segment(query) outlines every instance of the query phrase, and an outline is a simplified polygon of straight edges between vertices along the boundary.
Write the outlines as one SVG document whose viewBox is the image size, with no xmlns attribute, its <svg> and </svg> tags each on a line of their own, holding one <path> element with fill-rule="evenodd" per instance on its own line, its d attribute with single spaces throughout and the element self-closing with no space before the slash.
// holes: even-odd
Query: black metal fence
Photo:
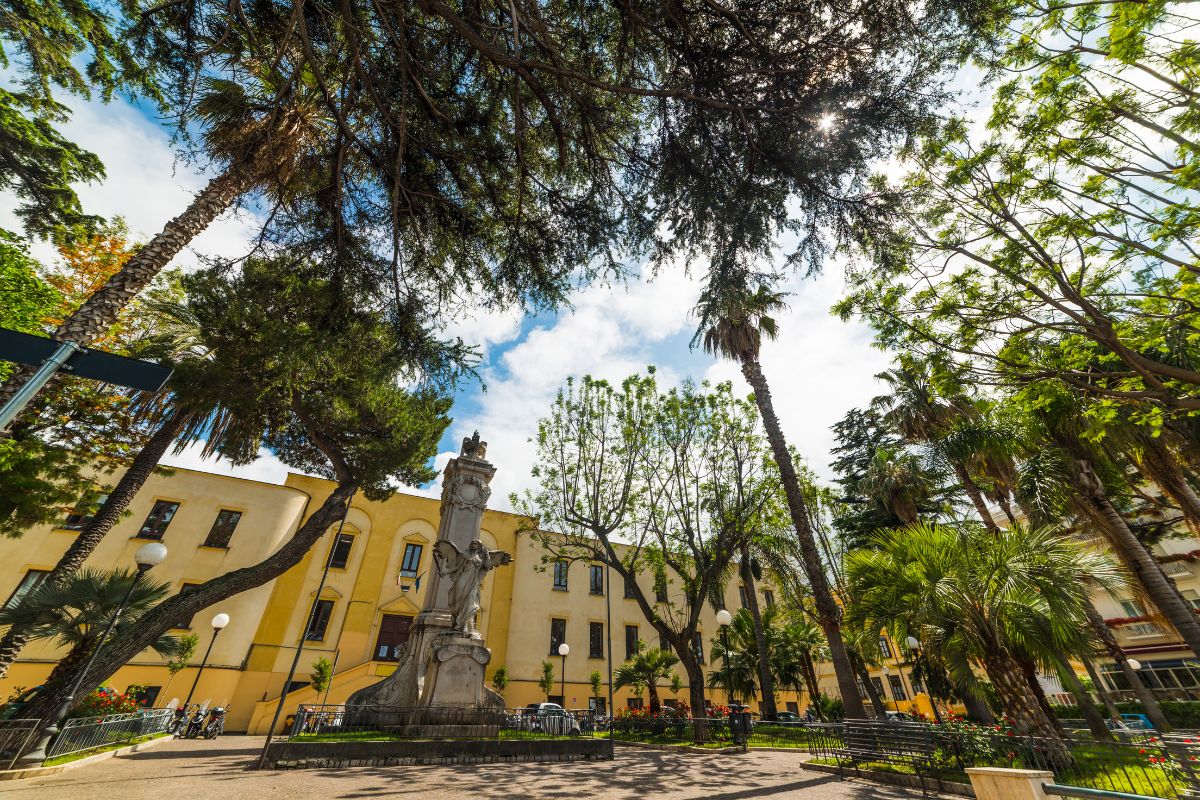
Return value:
<svg viewBox="0 0 1200 800">
<path fill-rule="evenodd" d="M 40 730 L 42 723 L 42 719 L 6 719 L 0 721 L 0 769 L 4 770 L 11 769 L 17 760 L 32 743 Z"/>
<path fill-rule="evenodd" d="M 1019 736 L 1000 730 L 976 727 L 927 726 L 932 740 L 925 753 L 887 745 L 890 723 L 850 723 L 856 726 L 874 726 L 878 731 L 874 751 L 861 747 L 848 747 L 844 735 L 839 737 L 835 726 L 809 740 L 808 749 L 821 761 L 860 772 L 875 770 L 909 773 L 942 781 L 970 782 L 965 770 L 971 767 L 1004 767 L 1053 771 L 1056 783 L 1102 790 L 1176 799 L 1200 788 L 1200 741 L 1185 737 L 1149 737 L 1141 742 L 1122 741 L 1106 742 L 1077 738 L 1058 740 Z"/>
<path fill-rule="evenodd" d="M 567 712 L 562 710 L 437 707 L 416 707 L 320 705 L 302 707 L 297 711 L 289 733 L 292 740 L 305 741 L 435 739 L 481 739 L 569 737 L 592 735 L 607 730 L 607 723 L 586 712 Z"/>
</svg>

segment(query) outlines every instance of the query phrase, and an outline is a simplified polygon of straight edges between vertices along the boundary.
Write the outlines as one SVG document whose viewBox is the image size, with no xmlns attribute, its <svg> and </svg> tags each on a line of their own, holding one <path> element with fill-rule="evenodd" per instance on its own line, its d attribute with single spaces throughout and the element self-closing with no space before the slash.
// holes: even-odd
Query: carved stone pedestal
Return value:
<svg viewBox="0 0 1200 800">
<path fill-rule="evenodd" d="M 504 707 L 503 698 L 485 686 L 483 673 L 492 656 L 480 638 L 453 632 L 440 634 L 431 644 L 422 693 L 422 704 L 435 713 L 437 709 L 467 708 L 481 709 L 488 708 L 500 709 Z"/>
</svg>

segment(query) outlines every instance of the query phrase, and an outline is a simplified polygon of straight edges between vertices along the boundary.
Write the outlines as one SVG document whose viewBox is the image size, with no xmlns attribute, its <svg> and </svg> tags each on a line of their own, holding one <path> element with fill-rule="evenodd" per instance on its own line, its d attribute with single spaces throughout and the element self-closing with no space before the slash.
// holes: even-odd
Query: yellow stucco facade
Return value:
<svg viewBox="0 0 1200 800">
<path fill-rule="evenodd" d="M 433 565 L 432 547 L 440 518 L 438 500 L 399 492 L 382 503 L 355 497 L 346 521 L 341 547 L 320 597 L 325 608 L 306 640 L 293 688 L 285 699 L 285 715 L 301 704 L 338 703 L 393 671 L 389 647 L 403 639 L 407 624 L 420 610 Z M 89 558 L 87 566 L 106 569 L 132 565 L 134 550 L 159 534 L 170 555 L 149 575 L 177 592 L 231 570 L 258 562 L 285 541 L 334 487 L 320 478 L 291 474 L 282 486 L 176 468 L 171 475 L 153 475 L 131 505 L 130 511 Z M 537 684 L 545 660 L 554 664 L 558 695 L 562 659 L 552 651 L 552 625 L 562 625 L 571 650 L 566 660 L 565 705 L 585 709 L 591 697 L 590 674 L 600 672 L 607 697 L 608 612 L 604 592 L 596 592 L 589 564 L 576 562 L 567 569 L 565 589 L 544 562 L 542 549 L 530 535 L 518 532 L 520 518 L 507 512 L 485 511 L 481 536 L 488 547 L 513 553 L 513 564 L 491 571 L 484 582 L 479 627 L 492 654 L 488 678 L 503 664 L 511 681 L 503 695 L 513 707 L 547 699 Z M 228 730 L 262 733 L 268 727 L 337 534 L 332 528 L 299 564 L 274 581 L 211 606 L 186 624 L 200 639 L 194 662 L 172 677 L 158 655 L 145 651 L 115 674 L 110 684 L 121 692 L 131 685 L 157 687 L 155 706 L 185 699 L 213 633 L 208 620 L 222 611 L 232 620 L 216 639 L 192 701 L 229 706 Z M 51 568 L 77 533 L 63 526 L 30 529 L 22 538 L 0 541 L 0 597 L 10 599 L 40 571 Z M 627 658 L 627 635 L 656 646 L 658 636 L 621 585 L 610 595 L 614 668 Z M 0 684 L 0 698 L 39 684 L 62 653 L 46 641 L 30 644 Z M 307 686 L 314 661 L 323 657 L 337 664 L 327 699 Z M 241 514 L 225 546 L 211 546 L 214 524 L 223 510 Z M 718 628 L 713 611 L 705 609 L 700 627 L 706 663 Z M 179 504 L 164 530 L 147 522 L 160 503 Z M 792 691 L 778 694 L 779 709 L 805 710 L 809 699 Z M 822 690 L 835 694 L 835 682 L 828 665 L 819 665 Z M 727 609 L 741 608 L 737 582 L 728 588 Z M 634 692 L 623 688 L 613 697 L 616 707 L 627 706 Z M 593 628 L 601 625 L 601 650 L 595 650 Z M 766 604 L 769 585 L 758 586 L 760 604 Z M 674 698 L 665 681 L 658 691 L 664 700 Z M 708 692 L 714 703 L 726 702 L 720 690 Z M 686 676 L 679 670 L 685 685 L 677 697 L 687 701 Z M 652 596 L 651 577 L 638 578 Z"/>
</svg>

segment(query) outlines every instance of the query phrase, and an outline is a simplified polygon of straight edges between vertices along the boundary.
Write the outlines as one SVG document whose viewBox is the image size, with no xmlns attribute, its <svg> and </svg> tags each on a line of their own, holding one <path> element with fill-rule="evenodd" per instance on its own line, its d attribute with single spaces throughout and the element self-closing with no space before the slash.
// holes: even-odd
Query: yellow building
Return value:
<svg viewBox="0 0 1200 800">
<path fill-rule="evenodd" d="M 216 613 L 228 613 L 231 623 L 218 635 L 192 701 L 229 706 L 228 730 L 262 733 L 269 725 L 297 645 L 304 635 L 304 650 L 295 681 L 285 700 L 285 714 L 302 704 L 342 703 L 352 692 L 376 682 L 394 670 L 395 647 L 407 639 L 408 627 L 422 606 L 439 519 L 439 501 L 400 492 L 382 503 L 355 497 L 340 537 L 332 528 L 298 565 L 274 581 L 216 604 L 190 620 L 180 620 L 179 634 L 189 629 L 201 639 L 193 663 L 172 677 L 159 656 L 145 651 L 115 674 L 110 685 L 121 691 L 132 685 L 147 686 L 147 698 L 159 707 L 186 698 L 213 633 L 209 621 Z M 503 693 L 509 707 L 546 700 L 537 683 L 545 660 L 553 663 L 557 683 L 561 678 L 558 642 L 567 642 L 565 706 L 586 709 L 592 702 L 591 673 L 600 672 L 607 698 L 608 607 L 611 603 L 613 664 L 623 663 L 639 639 L 657 646 L 657 634 L 622 587 L 606 599 L 602 567 L 577 562 L 563 568 L 544 564 L 543 551 L 531 535 L 520 533 L 517 515 L 486 510 L 480 536 L 488 547 L 513 553 L 513 564 L 489 572 L 483 587 L 479 628 L 492 652 L 488 678 L 503 664 L 511 682 Z M 291 473 L 282 486 L 176 468 L 170 476 L 153 475 L 130 506 L 129 513 L 100 544 L 86 565 L 103 569 L 132 566 L 134 551 L 148 539 L 161 540 L 170 551 L 166 561 L 148 574 L 178 593 L 228 571 L 256 563 L 284 542 L 333 489 L 330 481 Z M 77 532 L 80 520 L 68 517 L 60 526 L 32 529 L 19 539 L 0 541 L 0 596 L 14 603 L 51 569 Z M 0 699 L 39 684 L 62 653 L 45 641 L 30 644 L 0 683 Z M 321 657 L 337 664 L 327 699 L 307 686 L 313 663 Z M 718 631 L 714 612 L 704 609 L 698 642 L 707 663 Z M 778 693 L 778 708 L 804 712 L 809 698 L 787 691 Z M 735 582 L 728 587 L 727 609 L 740 609 L 743 588 Z M 627 687 L 614 694 L 617 708 L 640 701 Z M 770 582 L 757 586 L 761 606 L 774 602 Z M 326 558 L 332 558 L 329 576 L 319 599 L 315 595 Z M 821 683 L 828 694 L 836 684 L 827 665 L 821 665 Z M 309 630 L 303 631 L 315 598 L 320 603 Z M 667 702 L 675 699 L 664 681 L 658 692 Z M 721 691 L 709 691 L 712 702 L 726 702 Z M 684 686 L 677 699 L 687 700 L 686 675 L 680 670 Z M 638 578 L 652 594 L 651 576 Z"/>
</svg>

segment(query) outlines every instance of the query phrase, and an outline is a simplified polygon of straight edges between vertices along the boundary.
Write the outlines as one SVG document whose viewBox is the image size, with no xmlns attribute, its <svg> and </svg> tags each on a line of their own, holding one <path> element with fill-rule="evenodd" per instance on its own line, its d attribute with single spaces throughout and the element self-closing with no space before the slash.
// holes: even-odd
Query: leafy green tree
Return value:
<svg viewBox="0 0 1200 800">
<path fill-rule="evenodd" d="M 496 691 L 501 694 L 505 691 L 510 682 L 507 669 L 505 665 L 499 665 L 493 674 L 492 683 Z"/>
<path fill-rule="evenodd" d="M 191 660 L 194 656 L 199 644 L 199 636 L 194 633 L 188 633 L 177 637 L 178 647 L 176 654 L 168 658 L 166 665 L 169 677 L 167 684 L 163 688 L 163 694 L 166 695 L 168 689 L 175 676 L 184 669 L 188 667 Z"/>
<path fill-rule="evenodd" d="M 693 713 L 704 708 L 704 673 L 694 644 L 704 605 L 719 603 L 741 545 L 751 539 L 775 502 L 779 482 L 763 445 L 753 404 L 733 398 L 731 386 L 689 385 L 661 392 L 652 377 L 632 376 L 619 389 L 588 377 L 561 390 L 548 416 L 538 423 L 535 487 L 512 501 L 549 555 L 546 560 L 582 560 L 608 564 L 630 590 L 643 615 L 675 653 L 687 674 Z M 635 580 L 639 573 L 656 576 L 653 594 Z"/>
<path fill-rule="evenodd" d="M 599 671 L 593 671 L 589 676 L 589 683 L 591 692 L 591 696 L 597 707 L 603 696 L 603 677 Z"/>
<path fill-rule="evenodd" d="M 331 662 L 326 658 L 322 656 L 313 662 L 312 669 L 310 675 L 311 686 L 318 695 L 328 687 L 333 677 L 333 667 Z"/>
<path fill-rule="evenodd" d="M 674 667 L 680 663 L 679 658 L 667 650 L 639 648 L 634 657 L 617 667 L 614 673 L 614 690 L 629 686 L 639 690 L 643 689 L 648 692 L 651 711 L 659 711 L 661 707 L 658 690 L 659 682 L 674 675 Z"/>
<path fill-rule="evenodd" d="M 548 702 L 556 683 L 553 663 L 549 661 L 543 661 L 541 667 L 541 675 L 538 681 L 538 686 L 546 696 Z"/>
<path fill-rule="evenodd" d="M 176 384 L 146 408 L 149 415 L 160 412 L 165 420 L 185 411 L 187 420 L 178 442 L 205 439 L 205 451 L 245 464 L 266 446 L 292 467 L 336 480 L 337 485 L 282 547 L 259 563 L 218 576 L 185 595 L 176 595 L 147 613 L 135 630 L 123 631 L 85 679 L 84 686 L 96 685 L 178 620 L 227 597 L 268 582 L 296 564 L 340 516 L 356 491 L 376 500 L 392 495 L 397 480 L 414 486 L 435 476 L 428 465 L 446 425 L 450 401 L 439 389 L 441 376 L 426 368 L 441 368 L 443 351 L 436 341 L 425 342 L 426 351 L 415 351 L 413 341 L 397 342 L 386 314 L 357 300 L 304 261 L 292 259 L 285 270 L 275 263 L 247 262 L 237 274 L 216 269 L 197 273 L 186 279 L 187 299 L 176 312 L 198 339 L 192 344 L 213 357 L 176 361 Z M 197 409 L 209 409 L 203 422 Z"/>
<path fill-rule="evenodd" d="M 998 531 L 968 525 L 954 528 L 921 524 L 876 535 L 872 548 L 851 552 L 847 565 L 850 588 L 849 618 L 866 631 L 888 630 L 900 641 L 914 634 L 923 645 L 942 654 L 949 669 L 959 677 L 973 678 L 972 664 L 980 664 L 997 690 L 1005 711 L 1019 733 L 1060 740 L 1058 729 L 1042 710 L 1018 663 L 1018 654 L 1033 637 L 1042 636 L 1043 644 L 1071 642 L 1086 622 L 1087 591 L 1081 575 L 1117 590 L 1125 578 L 1106 555 L 1082 550 L 1066 536 L 1047 528 L 1033 530 L 1018 526 Z"/>
</svg>

